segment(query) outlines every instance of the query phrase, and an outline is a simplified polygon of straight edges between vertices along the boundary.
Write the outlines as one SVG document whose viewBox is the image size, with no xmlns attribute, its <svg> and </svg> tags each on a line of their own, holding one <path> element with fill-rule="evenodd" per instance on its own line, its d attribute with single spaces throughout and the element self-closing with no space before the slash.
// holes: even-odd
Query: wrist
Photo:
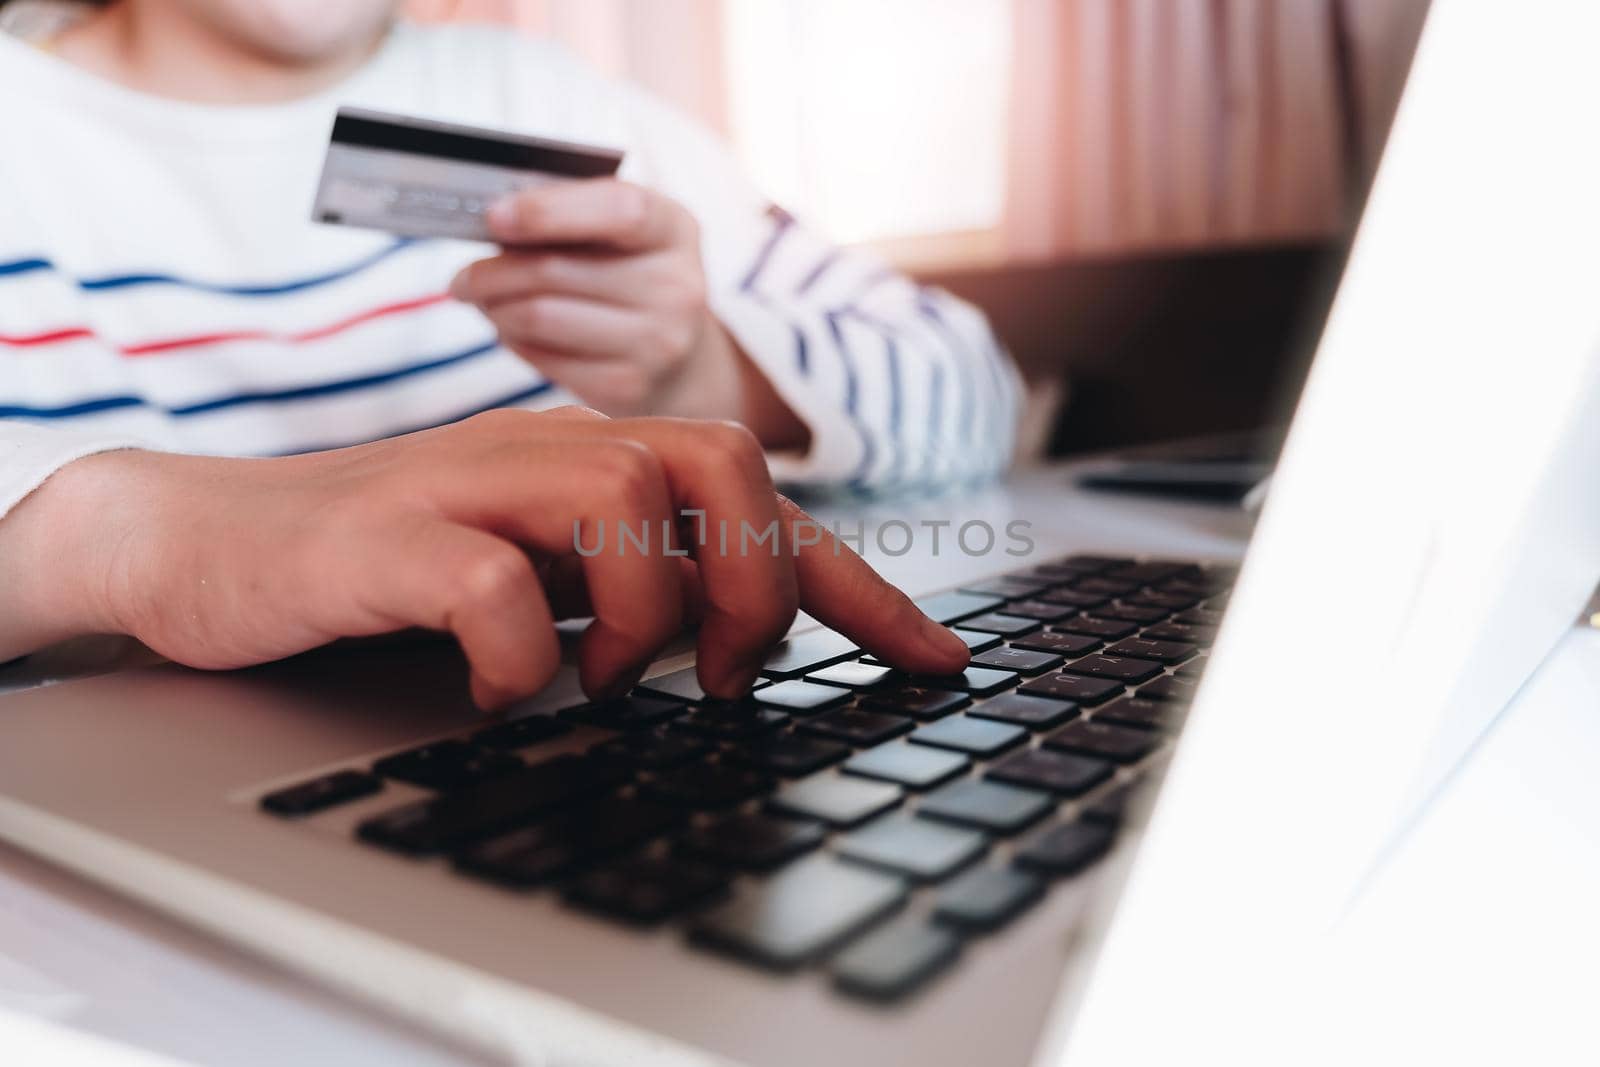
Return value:
<svg viewBox="0 0 1600 1067">
<path fill-rule="evenodd" d="M 140 472 L 157 457 L 148 453 L 127 450 L 95 454 L 72 461 L 56 471 L 0 521 L 0 579 L 8 590 L 10 620 L 0 635 L 0 645 L 32 648 L 91 633 L 127 633 L 125 596 L 128 545 L 141 537 L 151 499 L 141 499 Z"/>
<path fill-rule="evenodd" d="M 768 451 L 804 451 L 810 444 L 810 431 L 775 390 L 762 368 L 743 350 L 713 312 L 705 310 L 701 341 L 687 371 L 674 386 L 670 395 L 681 399 L 669 413 L 693 418 L 732 419 L 746 425 Z"/>
</svg>

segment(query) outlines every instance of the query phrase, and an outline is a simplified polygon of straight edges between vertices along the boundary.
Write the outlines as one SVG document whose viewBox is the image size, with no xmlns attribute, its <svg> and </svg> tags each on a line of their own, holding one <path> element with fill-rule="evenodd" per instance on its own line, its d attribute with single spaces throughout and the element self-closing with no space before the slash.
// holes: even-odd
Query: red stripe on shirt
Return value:
<svg viewBox="0 0 1600 1067">
<path fill-rule="evenodd" d="M 448 293 L 438 293 L 384 305 L 364 311 L 328 325 L 296 333 L 285 333 L 256 330 L 224 332 L 144 342 L 128 345 L 114 346 L 122 355 L 132 357 L 155 355 L 237 341 L 272 341 L 295 344 L 317 341 L 377 319 L 423 309 L 450 299 Z M 14 336 L 0 335 L 0 345 L 12 347 L 34 347 L 76 340 L 95 339 L 97 335 L 86 327 L 65 328 L 34 335 Z"/>
</svg>

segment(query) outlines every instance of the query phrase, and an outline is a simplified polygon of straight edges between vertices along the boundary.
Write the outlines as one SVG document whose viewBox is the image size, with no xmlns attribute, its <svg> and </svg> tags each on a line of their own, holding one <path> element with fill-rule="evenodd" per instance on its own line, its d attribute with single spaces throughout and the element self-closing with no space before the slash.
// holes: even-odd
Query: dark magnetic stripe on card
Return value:
<svg viewBox="0 0 1600 1067">
<path fill-rule="evenodd" d="M 332 142 L 343 146 L 386 150 L 431 158 L 492 165 L 511 169 L 551 173 L 577 178 L 603 177 L 617 173 L 622 155 L 608 150 L 581 148 L 541 139 L 500 134 L 480 135 L 418 125 L 405 125 L 341 113 L 334 122 Z"/>
</svg>

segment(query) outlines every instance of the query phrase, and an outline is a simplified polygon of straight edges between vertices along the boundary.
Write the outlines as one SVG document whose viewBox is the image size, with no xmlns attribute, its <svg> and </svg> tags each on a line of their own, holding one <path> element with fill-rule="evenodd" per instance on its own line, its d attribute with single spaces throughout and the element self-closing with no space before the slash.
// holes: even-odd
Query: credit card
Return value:
<svg viewBox="0 0 1600 1067">
<path fill-rule="evenodd" d="M 319 222 L 374 229 L 405 237 L 489 240 L 484 215 L 491 203 L 513 192 L 552 181 L 611 176 L 619 169 L 624 154 L 615 150 L 355 108 L 338 109 L 314 204 L 312 217 Z"/>
</svg>

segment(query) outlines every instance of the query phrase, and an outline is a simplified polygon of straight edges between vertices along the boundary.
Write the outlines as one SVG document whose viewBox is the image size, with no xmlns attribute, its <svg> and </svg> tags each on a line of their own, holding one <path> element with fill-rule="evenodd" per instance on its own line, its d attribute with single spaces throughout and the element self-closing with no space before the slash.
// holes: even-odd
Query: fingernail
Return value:
<svg viewBox="0 0 1600 1067">
<path fill-rule="evenodd" d="M 511 199 L 507 198 L 496 201 L 490 205 L 485 216 L 488 227 L 492 233 L 503 233 L 507 231 L 514 225 L 516 214 Z"/>
</svg>

